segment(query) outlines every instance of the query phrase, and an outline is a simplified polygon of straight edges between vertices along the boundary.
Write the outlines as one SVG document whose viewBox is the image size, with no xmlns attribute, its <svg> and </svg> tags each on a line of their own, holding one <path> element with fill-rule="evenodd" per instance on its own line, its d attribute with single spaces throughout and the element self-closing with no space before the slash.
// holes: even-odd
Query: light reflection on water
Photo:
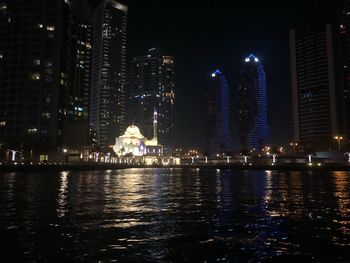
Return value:
<svg viewBox="0 0 350 263">
<path fill-rule="evenodd" d="M 130 169 L 117 171 L 68 172 L 33 174 L 8 173 L 0 175 L 0 194 L 1 220 L 0 235 L 7 240 L 0 248 L 1 257 L 10 261 L 85 262 L 110 262 L 114 260 L 130 262 L 179 261 L 229 261 L 234 262 L 279 260 L 284 261 L 350 261 L 350 172 L 322 172 L 315 173 L 263 171 L 198 170 L 165 169 Z"/>
</svg>

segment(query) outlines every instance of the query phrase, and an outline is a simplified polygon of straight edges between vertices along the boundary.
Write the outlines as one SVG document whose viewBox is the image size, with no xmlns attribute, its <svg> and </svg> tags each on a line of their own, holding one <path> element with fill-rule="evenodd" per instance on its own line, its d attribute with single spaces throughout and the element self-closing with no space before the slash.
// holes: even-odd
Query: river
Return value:
<svg viewBox="0 0 350 263">
<path fill-rule="evenodd" d="M 0 173 L 0 235 L 1 239 L 0 258 L 2 262 L 298 262 L 350 262 L 350 172 L 304 172 L 248 171 L 204 169 L 154 169 L 150 168 L 107 171 L 20 173 Z"/>
</svg>

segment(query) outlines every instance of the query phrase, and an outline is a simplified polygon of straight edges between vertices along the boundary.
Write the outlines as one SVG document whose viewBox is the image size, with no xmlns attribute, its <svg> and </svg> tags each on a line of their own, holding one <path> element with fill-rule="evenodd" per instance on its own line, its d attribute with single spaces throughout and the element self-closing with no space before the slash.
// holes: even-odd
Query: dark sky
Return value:
<svg viewBox="0 0 350 263">
<path fill-rule="evenodd" d="M 292 134 L 290 73 L 289 66 L 289 30 L 293 27 L 302 23 L 310 11 L 310 0 L 276 1 L 255 1 L 249 0 L 241 1 L 215 0 L 209 1 L 135 0 L 124 0 L 129 7 L 128 22 L 128 43 L 127 50 L 129 58 L 144 54 L 148 48 L 155 47 L 161 48 L 166 54 L 175 56 L 176 64 L 176 145 L 185 147 L 194 146 L 204 150 L 205 142 L 205 136 L 203 94 L 212 71 L 219 68 L 227 78 L 230 87 L 235 92 L 237 88 L 240 66 L 244 57 L 252 53 L 259 57 L 264 64 L 268 83 L 268 104 L 270 128 L 270 143 L 275 144 L 287 143 L 291 140 Z M 234 128 L 237 132 L 237 121 Z"/>
</svg>

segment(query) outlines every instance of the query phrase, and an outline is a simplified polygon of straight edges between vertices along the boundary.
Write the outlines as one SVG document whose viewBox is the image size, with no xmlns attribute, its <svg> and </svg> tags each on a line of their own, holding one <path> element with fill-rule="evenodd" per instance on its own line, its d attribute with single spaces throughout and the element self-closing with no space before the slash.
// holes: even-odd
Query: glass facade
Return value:
<svg viewBox="0 0 350 263">
<path fill-rule="evenodd" d="M 42 149 L 55 148 L 58 142 L 58 120 L 57 115 L 61 68 L 61 49 L 63 42 L 59 33 L 62 29 L 64 2 L 53 0 L 9 0 L 0 2 L 0 123 L 5 124 L 0 126 L 0 143 L 7 144 L 11 147 Z"/>
<path fill-rule="evenodd" d="M 267 142 L 269 135 L 269 130 L 267 108 L 266 81 L 266 76 L 263 65 L 258 58 L 253 55 L 251 55 L 244 60 L 240 74 L 240 80 L 238 88 L 239 114 L 238 113 L 239 123 L 239 131 L 240 149 L 243 151 L 248 151 L 253 150 L 260 151 Z"/>
<path fill-rule="evenodd" d="M 147 55 L 134 58 L 131 62 L 128 69 L 128 91 L 127 95 L 128 99 L 127 116 L 127 120 L 128 124 L 134 124 L 141 129 L 145 137 L 149 139 L 153 137 L 153 118 L 154 108 L 158 113 L 158 141 L 164 148 L 164 153 L 168 154 L 172 153 L 174 134 L 174 114 L 175 92 L 175 69 L 174 58 L 171 56 L 165 56 L 155 49 L 150 49 Z"/>
<path fill-rule="evenodd" d="M 126 64 L 126 38 L 127 6 L 121 4 L 116 1 L 110 0 L 104 0 L 96 8 L 93 15 L 93 41 L 92 64 L 92 78 L 91 89 L 90 112 L 90 123 L 97 135 L 98 145 L 104 149 L 113 144 L 116 137 L 120 136 L 125 129 L 125 106 Z"/>
<path fill-rule="evenodd" d="M 226 80 L 225 76 L 218 70 L 217 70 L 211 74 L 211 82 L 210 86 L 206 92 L 206 108 L 207 146 L 206 152 L 210 155 L 223 154 L 228 152 L 232 150 L 232 146 L 231 113 L 230 108 L 231 110 L 230 102 L 231 104 L 229 87 Z"/>
<path fill-rule="evenodd" d="M 291 59 L 293 97 L 294 133 L 294 140 L 301 142 L 305 149 L 316 151 L 319 150 L 323 151 L 334 149 L 335 144 L 334 140 L 334 136 L 341 136 L 346 137 L 346 130 L 344 96 L 343 68 L 339 51 L 340 51 L 340 43 L 338 35 L 331 24 L 326 25 L 313 26 L 292 30 L 290 34 Z"/>
</svg>

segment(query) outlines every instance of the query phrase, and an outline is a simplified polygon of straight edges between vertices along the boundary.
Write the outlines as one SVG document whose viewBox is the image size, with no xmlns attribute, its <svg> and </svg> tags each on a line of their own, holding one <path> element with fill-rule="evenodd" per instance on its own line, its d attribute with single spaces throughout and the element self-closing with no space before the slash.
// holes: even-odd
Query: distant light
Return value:
<svg viewBox="0 0 350 263">
<path fill-rule="evenodd" d="M 252 61 L 259 62 L 259 59 L 255 56 L 252 54 L 250 54 L 246 59 L 245 57 L 245 62 L 251 62 Z"/>
<path fill-rule="evenodd" d="M 212 76 L 213 78 L 217 76 L 217 75 L 221 75 L 223 73 L 219 72 L 221 71 L 217 69 L 211 74 L 211 78 Z"/>
</svg>

